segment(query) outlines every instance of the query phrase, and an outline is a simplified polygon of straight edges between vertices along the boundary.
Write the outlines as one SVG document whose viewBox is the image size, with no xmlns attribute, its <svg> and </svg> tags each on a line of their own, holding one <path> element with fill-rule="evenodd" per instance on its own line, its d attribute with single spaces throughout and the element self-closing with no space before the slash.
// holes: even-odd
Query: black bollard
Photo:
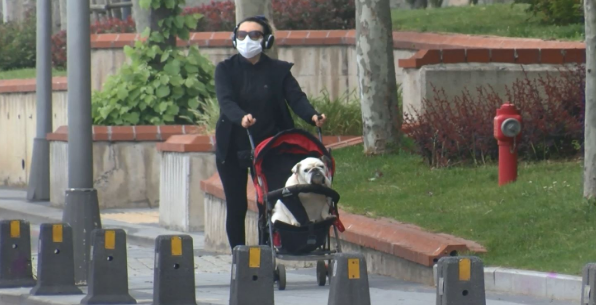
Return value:
<svg viewBox="0 0 596 305">
<path fill-rule="evenodd" d="M 136 304 L 136 300 L 129 294 L 128 282 L 126 235 L 125 231 L 121 229 L 95 229 L 92 233 L 92 245 L 88 284 L 88 294 L 81 300 L 81 304 Z"/>
<path fill-rule="evenodd" d="M 38 253 L 37 284 L 30 292 L 31 295 L 76 295 L 84 293 L 80 289 L 75 286 L 74 277 L 74 265 L 72 228 L 68 224 L 58 223 L 55 224 L 48 223 L 40 225 L 39 246 Z"/>
<path fill-rule="evenodd" d="M 4 220 L 0 222 L 0 288 L 32 287 L 36 284 L 32 271 L 30 226 L 28 222 L 21 220 Z"/>
</svg>

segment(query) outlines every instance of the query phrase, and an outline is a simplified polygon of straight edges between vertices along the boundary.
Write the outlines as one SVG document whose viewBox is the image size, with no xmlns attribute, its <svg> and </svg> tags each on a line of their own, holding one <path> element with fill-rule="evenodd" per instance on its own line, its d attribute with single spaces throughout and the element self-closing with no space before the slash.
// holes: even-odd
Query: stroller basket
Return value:
<svg viewBox="0 0 596 305">
<path fill-rule="evenodd" d="M 287 253 L 298 254 L 303 254 L 311 252 L 324 245 L 327 240 L 327 236 L 331 227 L 337 219 L 334 216 L 316 223 L 309 222 L 299 227 L 290 225 L 282 222 L 276 222 L 273 226 L 274 231 L 278 233 L 281 240 L 281 245 L 279 245 L 279 250 Z M 267 194 L 267 201 L 274 202 L 280 199 L 287 198 L 295 198 L 301 193 L 314 193 L 324 195 L 330 198 L 333 203 L 337 203 L 341 196 L 334 190 L 325 186 L 308 184 L 303 184 L 285 187 L 272 191 Z M 287 207 L 291 210 L 290 206 Z"/>
<path fill-rule="evenodd" d="M 321 222 L 307 224 L 299 227 L 290 225 L 282 222 L 276 222 L 273 226 L 274 231 L 280 235 L 281 244 L 279 248 L 279 252 L 282 253 L 303 254 L 312 252 L 325 244 L 330 228 L 336 219 L 334 216 Z"/>
</svg>

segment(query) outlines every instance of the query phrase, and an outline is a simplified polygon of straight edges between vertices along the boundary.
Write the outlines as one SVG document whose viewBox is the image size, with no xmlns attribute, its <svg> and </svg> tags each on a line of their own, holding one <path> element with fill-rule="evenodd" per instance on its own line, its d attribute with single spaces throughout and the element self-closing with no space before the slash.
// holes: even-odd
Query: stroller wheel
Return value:
<svg viewBox="0 0 596 305">
<path fill-rule="evenodd" d="M 327 277 L 327 268 L 324 261 L 322 260 L 318 260 L 317 263 L 316 271 L 318 284 L 320 286 L 325 286 Z"/>
<path fill-rule="evenodd" d="M 283 264 L 279 264 L 276 269 L 277 277 L 277 282 L 279 291 L 280 290 L 285 290 L 286 284 L 286 272 L 285 267 Z"/>
</svg>

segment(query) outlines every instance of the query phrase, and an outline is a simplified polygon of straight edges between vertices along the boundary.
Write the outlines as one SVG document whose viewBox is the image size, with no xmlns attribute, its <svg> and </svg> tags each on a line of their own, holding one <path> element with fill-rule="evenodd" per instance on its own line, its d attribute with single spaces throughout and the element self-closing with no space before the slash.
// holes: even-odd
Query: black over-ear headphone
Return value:
<svg viewBox="0 0 596 305">
<path fill-rule="evenodd" d="M 275 39 L 273 35 L 271 26 L 270 26 L 266 17 L 261 15 L 259 16 L 249 17 L 239 22 L 236 26 L 233 31 L 232 38 L 232 42 L 234 49 L 237 46 L 236 39 L 238 29 L 241 24 L 248 21 L 253 22 L 259 23 L 263 27 L 264 31 L 264 35 L 263 39 L 262 44 L 263 49 L 269 49 L 273 46 Z"/>
</svg>

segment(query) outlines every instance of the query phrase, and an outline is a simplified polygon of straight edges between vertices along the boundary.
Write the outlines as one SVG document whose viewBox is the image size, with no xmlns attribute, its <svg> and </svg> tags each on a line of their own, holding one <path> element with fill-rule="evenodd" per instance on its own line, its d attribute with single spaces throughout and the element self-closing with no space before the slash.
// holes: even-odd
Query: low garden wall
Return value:
<svg viewBox="0 0 596 305">
<path fill-rule="evenodd" d="M 524 75 L 519 69 L 519 64 L 525 64 L 524 68 L 537 71 L 537 75 L 556 70 L 556 66 L 568 61 L 571 55 L 585 52 L 583 43 L 573 42 L 543 41 L 536 39 L 498 38 L 463 35 L 445 35 L 429 33 L 395 32 L 393 36 L 397 82 L 402 84 L 404 107 L 406 113 L 420 106 L 422 99 L 432 96 L 431 84 L 445 88 L 449 94 L 458 94 L 466 85 L 473 94 L 475 84 L 488 83 L 499 89 Z M 300 82 L 304 91 L 311 95 L 319 95 L 321 90 L 326 89 L 332 98 L 340 96 L 347 91 L 358 88 L 355 59 L 355 31 L 329 31 L 278 31 L 276 35 L 280 59 L 295 62 L 293 73 Z M 35 79 L 0 81 L 0 117 L 8 119 L 0 121 L 0 130 L 15 130 L 16 132 L 0 133 L 0 145 L 6 149 L 0 150 L 0 185 L 23 186 L 27 185 L 36 122 Z M 137 34 L 103 34 L 92 36 L 92 84 L 95 89 L 99 88 L 107 76 L 117 71 L 125 59 L 122 48 L 133 43 L 138 38 Z M 215 64 L 234 52 L 230 45 L 230 32 L 214 32 L 210 33 L 192 33 L 190 41 L 177 41 L 180 46 L 197 45 Z M 54 129 L 67 124 L 66 77 L 55 77 L 54 81 L 53 120 Z M 491 49 L 482 61 L 473 59 L 484 55 L 472 55 L 479 49 Z M 543 59 L 545 51 L 558 60 L 545 63 Z M 504 49 L 505 55 L 496 57 L 492 55 L 497 49 Z"/>
<path fill-rule="evenodd" d="M 444 90 L 445 98 L 450 101 L 454 101 L 455 96 L 461 96 L 464 89 L 468 89 L 471 97 L 478 98 L 477 88 L 490 86 L 499 96 L 505 99 L 507 91 L 515 80 L 527 78 L 532 81 L 545 77 L 549 74 L 557 77 L 573 65 L 585 63 L 585 49 L 579 48 L 553 48 L 537 49 L 495 48 L 477 49 L 467 48 L 465 49 L 437 49 L 419 50 L 412 58 L 399 60 L 399 65 L 403 70 L 402 96 L 404 101 L 404 113 L 412 114 L 416 111 L 423 112 L 422 100 L 433 101 L 435 90 Z"/>
<path fill-rule="evenodd" d="M 23 187 L 27 185 L 29 178 L 30 167 L 33 150 L 33 142 L 36 135 L 36 107 L 35 80 L 6 80 L 0 82 L 0 148 L 0 185 Z M 53 82 L 52 107 L 53 131 L 60 126 L 67 124 L 67 103 L 66 78 L 54 78 Z"/>
<path fill-rule="evenodd" d="M 156 143 L 166 140 L 172 135 L 196 133 L 197 126 L 141 126 L 127 127 L 105 126 L 93 126 L 93 174 L 94 188 L 98 190 L 99 204 L 100 208 L 119 208 L 148 207 L 155 208 L 159 207 L 160 191 L 160 157 L 155 148 Z M 53 133 L 48 134 L 47 138 L 50 142 L 50 195 L 51 205 L 57 207 L 63 207 L 65 203 L 65 191 L 68 186 L 68 126 L 61 126 Z"/>
</svg>

